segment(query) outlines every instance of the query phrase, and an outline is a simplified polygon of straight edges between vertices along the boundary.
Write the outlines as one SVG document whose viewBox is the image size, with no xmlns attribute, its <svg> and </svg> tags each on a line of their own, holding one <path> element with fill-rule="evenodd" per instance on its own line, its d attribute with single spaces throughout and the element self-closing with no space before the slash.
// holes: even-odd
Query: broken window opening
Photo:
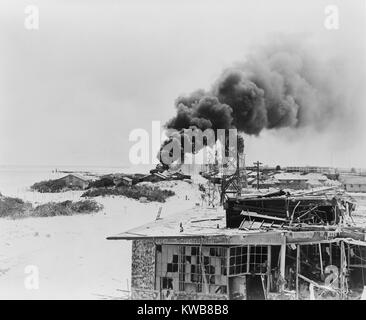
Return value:
<svg viewBox="0 0 366 320">
<path fill-rule="evenodd" d="M 192 246 L 162 245 L 161 252 L 157 252 L 156 269 L 156 284 L 160 283 L 159 279 L 167 277 L 172 278 L 172 290 L 177 292 L 194 293 L 223 294 L 227 294 L 227 248 L 223 247 L 203 246 Z"/>
</svg>

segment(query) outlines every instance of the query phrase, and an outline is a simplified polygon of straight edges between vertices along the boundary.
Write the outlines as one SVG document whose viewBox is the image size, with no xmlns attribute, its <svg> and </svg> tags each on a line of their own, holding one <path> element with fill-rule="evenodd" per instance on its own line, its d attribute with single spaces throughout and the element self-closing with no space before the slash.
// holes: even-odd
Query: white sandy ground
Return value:
<svg viewBox="0 0 366 320">
<path fill-rule="evenodd" d="M 122 297 L 126 294 L 119 290 L 126 290 L 130 283 L 131 265 L 131 243 L 127 241 L 116 241 L 106 240 L 107 236 L 114 235 L 135 227 L 155 219 L 160 205 L 162 209 L 162 217 L 190 208 L 200 201 L 197 184 L 191 185 L 185 182 L 165 182 L 157 184 L 162 187 L 171 188 L 178 194 L 163 204 L 157 203 L 143 203 L 122 197 L 115 197 L 95 198 L 104 205 L 103 211 L 92 215 L 81 215 L 62 217 L 36 218 L 29 218 L 18 220 L 0 219 L 0 299 L 108 299 Z M 16 196 L 34 203 L 42 203 L 50 201 L 78 200 L 82 192 L 69 192 L 58 194 L 40 194 L 26 191 L 33 182 L 56 177 L 50 173 L 30 172 L 20 174 L 12 172 L 5 174 L 0 172 L 0 192 L 8 196 Z M 24 284 L 27 275 L 24 268 L 29 265 L 37 266 L 39 271 L 39 290 L 27 290 Z M 366 214 L 366 194 L 363 198 L 358 194 L 359 207 L 354 219 L 363 224 Z M 188 194 L 188 200 L 184 199 Z"/>
<path fill-rule="evenodd" d="M 131 243 L 127 241 L 116 241 L 106 240 L 107 236 L 114 235 L 135 227 L 155 219 L 160 205 L 162 209 L 161 217 L 192 207 L 199 199 L 199 193 L 196 186 L 181 181 L 172 186 L 177 194 L 165 203 L 143 203 L 123 197 L 114 197 L 96 198 L 104 207 L 103 211 L 90 215 L 82 215 L 59 217 L 37 218 L 27 218 L 19 220 L 0 219 L 0 299 L 102 299 L 123 297 L 125 293 L 119 290 L 126 290 L 130 283 L 131 265 Z M 39 273 L 39 290 L 27 290 L 24 284 L 27 275 L 24 269 L 29 265 L 37 266 Z M 51 200 L 77 199 L 80 193 L 70 192 L 58 196 L 45 194 L 38 196 L 26 191 L 28 200 L 39 202 L 45 202 Z M 160 185 L 169 187 L 172 183 L 160 183 Z"/>
</svg>

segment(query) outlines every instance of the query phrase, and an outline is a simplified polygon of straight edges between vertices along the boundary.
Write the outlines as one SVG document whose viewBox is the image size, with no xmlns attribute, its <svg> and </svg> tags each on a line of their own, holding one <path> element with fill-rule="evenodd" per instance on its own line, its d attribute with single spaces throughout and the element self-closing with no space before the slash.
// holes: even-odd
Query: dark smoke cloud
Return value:
<svg viewBox="0 0 366 320">
<path fill-rule="evenodd" d="M 217 97 L 213 95 L 207 94 L 202 91 L 198 91 L 187 97 L 181 97 L 176 100 L 177 115 L 167 123 L 167 127 L 178 130 L 185 129 L 193 126 L 202 130 L 209 129 L 228 129 L 232 127 L 233 120 L 232 113 L 232 109 L 229 105 L 221 103 Z"/>
<path fill-rule="evenodd" d="M 219 100 L 231 107 L 233 118 L 233 125 L 240 131 L 250 134 L 258 134 L 262 129 L 268 125 L 268 119 L 264 96 L 264 90 L 260 88 L 254 83 L 248 80 L 242 72 L 234 69 L 225 72 L 218 82 L 214 92 L 218 96 Z"/>
<path fill-rule="evenodd" d="M 208 128 L 217 129 L 225 129 L 236 128 L 240 132 L 251 135 L 259 135 L 261 131 L 265 129 L 272 130 L 286 127 L 295 129 L 308 126 L 318 130 L 323 129 L 330 123 L 344 115 L 345 94 L 341 84 L 343 76 L 339 68 L 330 62 L 322 62 L 304 48 L 299 42 L 286 41 L 282 39 L 271 45 L 260 47 L 249 54 L 244 62 L 224 71 L 209 91 L 198 90 L 187 96 L 179 97 L 176 101 L 177 115 L 166 124 L 167 128 L 182 130 L 193 126 L 203 130 Z"/>
</svg>

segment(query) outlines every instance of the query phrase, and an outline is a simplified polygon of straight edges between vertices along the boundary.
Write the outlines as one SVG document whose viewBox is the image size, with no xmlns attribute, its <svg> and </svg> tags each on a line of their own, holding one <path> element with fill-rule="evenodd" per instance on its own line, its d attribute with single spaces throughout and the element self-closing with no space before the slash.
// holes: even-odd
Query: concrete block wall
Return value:
<svg viewBox="0 0 366 320">
<path fill-rule="evenodd" d="M 155 260 L 156 246 L 154 242 L 149 240 L 134 240 L 132 244 L 132 263 L 131 284 L 131 288 L 144 289 L 155 290 Z"/>
<path fill-rule="evenodd" d="M 216 294 L 195 293 L 193 293 L 178 292 L 174 294 L 174 300 L 226 300 L 228 299 L 228 295 Z"/>
<path fill-rule="evenodd" d="M 160 292 L 155 287 L 155 270 L 156 246 L 154 242 L 149 240 L 134 240 L 132 243 L 132 263 L 131 286 L 131 298 L 135 300 L 152 300 L 161 299 Z M 182 292 L 174 292 L 170 298 L 174 300 L 186 300 L 190 299 L 199 300 L 223 300 L 228 299 L 226 295 L 215 294 L 193 293 L 193 294 Z"/>
<path fill-rule="evenodd" d="M 132 300 L 156 300 L 160 299 L 160 295 L 159 291 L 154 290 L 144 289 L 132 288 L 131 297 Z"/>
</svg>

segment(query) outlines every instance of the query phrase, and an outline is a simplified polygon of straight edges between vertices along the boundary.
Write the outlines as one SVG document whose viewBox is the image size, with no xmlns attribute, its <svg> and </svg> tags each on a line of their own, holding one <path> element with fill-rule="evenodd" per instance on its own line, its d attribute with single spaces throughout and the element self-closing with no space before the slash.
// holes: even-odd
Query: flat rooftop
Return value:
<svg viewBox="0 0 366 320">
<path fill-rule="evenodd" d="M 247 244 L 270 245 L 280 245 L 284 243 L 313 243 L 338 241 L 341 236 L 341 230 L 334 226 L 308 226 L 298 230 L 290 230 L 283 228 L 273 228 L 263 227 L 263 224 L 256 222 L 247 227 L 231 229 L 226 228 L 226 218 L 225 211 L 221 208 L 214 209 L 198 207 L 167 216 L 135 228 L 107 238 L 109 240 L 145 240 L 149 239 L 157 242 L 168 243 L 194 243 L 243 245 Z"/>
</svg>

